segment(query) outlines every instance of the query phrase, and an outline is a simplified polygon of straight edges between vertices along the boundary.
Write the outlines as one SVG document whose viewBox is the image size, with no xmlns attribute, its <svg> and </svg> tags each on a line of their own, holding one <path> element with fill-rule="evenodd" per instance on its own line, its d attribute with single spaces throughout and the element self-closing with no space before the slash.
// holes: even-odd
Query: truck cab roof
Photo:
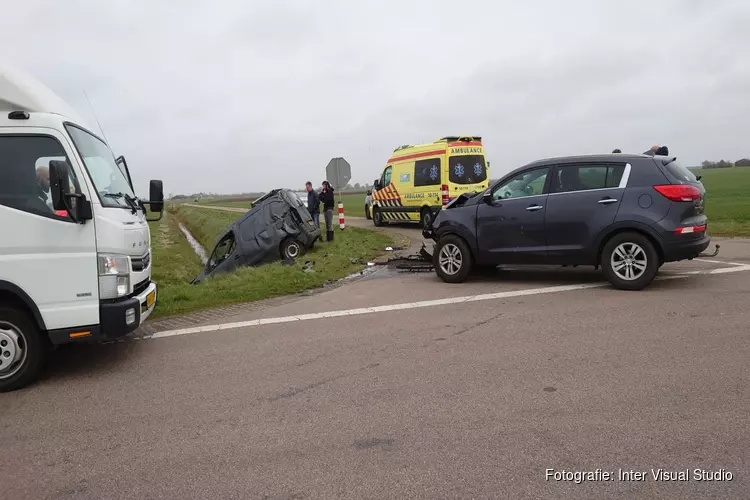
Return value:
<svg viewBox="0 0 750 500">
<path fill-rule="evenodd" d="M 0 65 L 0 126 L 59 126 L 61 121 L 71 121 L 83 126 L 87 125 L 80 115 L 55 93 L 33 77 L 18 69 Z"/>
</svg>

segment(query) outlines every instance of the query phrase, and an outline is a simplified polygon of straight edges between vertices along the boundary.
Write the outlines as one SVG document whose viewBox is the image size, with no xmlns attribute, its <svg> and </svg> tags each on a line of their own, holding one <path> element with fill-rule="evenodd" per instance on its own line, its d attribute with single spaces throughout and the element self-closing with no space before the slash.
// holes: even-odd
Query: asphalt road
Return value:
<svg viewBox="0 0 750 500">
<path fill-rule="evenodd" d="M 248 326 L 220 327 L 101 346 L 66 348 L 55 353 L 45 379 L 24 390 L 0 395 L 0 496 L 4 499 L 171 499 L 492 498 L 661 499 L 750 497 L 750 316 L 750 282 L 748 242 L 727 245 L 734 264 L 702 261 L 665 266 L 662 279 L 643 292 L 619 292 L 598 283 L 602 277 L 587 270 L 507 270 L 463 285 L 447 287 L 430 275 L 403 275 L 387 271 L 315 296 L 227 321 L 245 321 Z M 613 472 L 615 480 L 582 482 L 545 480 L 546 470 Z M 690 471 L 691 480 L 666 482 L 652 480 L 651 470 Z M 695 481 L 695 468 L 732 473 L 732 481 Z M 620 481 L 618 469 L 648 472 L 645 480 Z M 319 317 L 333 310 L 347 310 L 347 315 Z M 708 274 L 717 268 L 737 271 Z"/>
</svg>

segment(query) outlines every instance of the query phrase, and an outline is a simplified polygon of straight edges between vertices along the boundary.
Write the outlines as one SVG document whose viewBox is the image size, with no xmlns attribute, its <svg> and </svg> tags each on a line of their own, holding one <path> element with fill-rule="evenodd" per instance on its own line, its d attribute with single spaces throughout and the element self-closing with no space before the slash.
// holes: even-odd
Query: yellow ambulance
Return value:
<svg viewBox="0 0 750 500">
<path fill-rule="evenodd" d="M 375 181 L 371 199 L 371 215 L 376 227 L 391 222 L 420 222 L 423 226 L 430 223 L 439 209 L 464 192 L 485 190 L 489 181 L 489 165 L 486 159 L 481 137 L 473 136 L 451 136 L 442 138 L 432 143 L 417 145 L 407 145 L 396 148 L 387 163 L 380 178 Z"/>
</svg>

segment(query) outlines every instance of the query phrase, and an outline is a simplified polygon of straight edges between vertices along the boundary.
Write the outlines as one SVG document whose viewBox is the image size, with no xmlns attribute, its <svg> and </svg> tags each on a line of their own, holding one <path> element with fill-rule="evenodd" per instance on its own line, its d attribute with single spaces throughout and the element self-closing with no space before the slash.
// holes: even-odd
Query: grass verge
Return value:
<svg viewBox="0 0 750 500">
<path fill-rule="evenodd" d="M 724 169 L 708 169 L 694 170 L 694 174 L 702 176 L 702 181 L 706 189 L 706 214 L 709 220 L 709 233 L 713 236 L 750 236 L 750 167 L 736 167 Z"/>
<path fill-rule="evenodd" d="M 210 253 L 219 234 L 241 214 L 183 206 L 170 206 L 161 221 L 151 223 L 154 276 L 160 287 L 159 303 L 152 317 L 157 318 L 221 306 L 254 301 L 291 294 L 321 286 L 327 281 L 342 278 L 363 268 L 367 261 L 379 255 L 384 247 L 392 244 L 392 239 L 382 233 L 356 228 L 348 228 L 344 231 L 336 230 L 334 243 L 319 243 L 294 265 L 285 266 L 278 262 L 254 268 L 243 268 L 232 273 L 216 276 L 196 285 L 189 285 L 190 281 L 200 272 L 202 265 L 178 227 L 178 221 L 182 221 L 195 237 Z M 304 272 L 302 266 L 307 261 L 314 261 L 313 272 Z"/>
<path fill-rule="evenodd" d="M 345 215 L 360 217 L 364 217 L 365 215 L 364 211 L 365 193 L 346 193 L 340 196 L 344 205 Z M 220 199 L 213 199 L 205 202 L 201 202 L 201 204 L 229 207 L 233 207 L 250 208 L 251 201 L 223 201 Z M 336 192 L 336 204 L 339 200 L 339 194 Z"/>
</svg>

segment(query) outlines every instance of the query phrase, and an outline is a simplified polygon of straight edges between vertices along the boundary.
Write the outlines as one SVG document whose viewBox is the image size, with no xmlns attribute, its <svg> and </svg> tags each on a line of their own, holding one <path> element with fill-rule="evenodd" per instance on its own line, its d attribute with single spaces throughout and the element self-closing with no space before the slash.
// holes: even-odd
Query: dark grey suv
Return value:
<svg viewBox="0 0 750 500">
<path fill-rule="evenodd" d="M 440 211 L 432 226 L 424 229 L 424 235 L 435 240 L 434 262 L 437 275 L 448 283 L 464 282 L 473 268 L 506 264 L 580 265 L 600 266 L 609 282 L 617 289 L 640 290 L 651 283 L 662 263 L 695 258 L 708 247 L 707 219 L 704 213 L 704 187 L 692 172 L 677 162 L 675 157 L 616 154 L 545 159 L 514 170 L 481 193 L 456 198 Z"/>
</svg>

